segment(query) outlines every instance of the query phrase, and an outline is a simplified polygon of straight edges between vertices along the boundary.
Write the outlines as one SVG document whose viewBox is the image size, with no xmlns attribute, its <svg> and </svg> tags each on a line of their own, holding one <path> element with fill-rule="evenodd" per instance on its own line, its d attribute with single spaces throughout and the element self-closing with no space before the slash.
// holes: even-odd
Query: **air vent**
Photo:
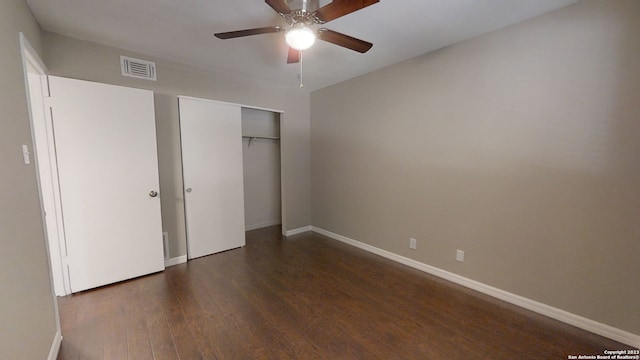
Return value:
<svg viewBox="0 0 640 360">
<path fill-rule="evenodd" d="M 121 56 L 121 63 L 122 75 L 124 76 L 136 78 L 156 81 L 156 66 L 154 62 L 147 61 L 128 57 L 124 56 Z"/>
</svg>

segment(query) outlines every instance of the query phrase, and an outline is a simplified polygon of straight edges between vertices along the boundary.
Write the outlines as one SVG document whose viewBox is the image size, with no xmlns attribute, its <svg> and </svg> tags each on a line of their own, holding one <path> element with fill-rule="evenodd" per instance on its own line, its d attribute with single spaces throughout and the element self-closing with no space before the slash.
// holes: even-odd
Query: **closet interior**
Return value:
<svg viewBox="0 0 640 360">
<path fill-rule="evenodd" d="M 244 202 L 245 216 L 245 230 L 247 231 L 269 226 L 282 224 L 281 209 L 281 159 L 280 136 L 280 113 L 264 110 L 243 107 L 241 110 L 243 155 Z"/>
</svg>

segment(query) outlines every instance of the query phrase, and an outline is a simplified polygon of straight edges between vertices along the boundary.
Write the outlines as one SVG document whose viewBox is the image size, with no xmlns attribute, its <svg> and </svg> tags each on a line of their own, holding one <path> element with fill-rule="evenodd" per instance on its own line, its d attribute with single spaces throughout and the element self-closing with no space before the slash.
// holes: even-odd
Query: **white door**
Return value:
<svg viewBox="0 0 640 360">
<path fill-rule="evenodd" d="M 157 193 L 159 189 L 153 92 L 149 91 L 50 76 L 52 114 L 67 251 L 66 262 L 68 266 L 71 291 L 76 292 L 136 277 L 164 269 L 160 203 Z"/>
<path fill-rule="evenodd" d="M 199 99 L 179 97 L 179 103 L 185 197 L 185 208 L 187 231 L 188 257 L 191 259 L 243 246 L 245 245 L 244 221 L 243 176 L 241 118 L 241 108 L 235 105 Z"/>
</svg>

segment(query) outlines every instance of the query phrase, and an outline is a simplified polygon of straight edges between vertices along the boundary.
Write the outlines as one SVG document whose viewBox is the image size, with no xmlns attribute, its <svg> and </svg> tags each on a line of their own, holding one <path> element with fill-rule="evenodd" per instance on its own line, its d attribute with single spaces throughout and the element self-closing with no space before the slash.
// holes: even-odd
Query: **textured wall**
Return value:
<svg viewBox="0 0 640 360">
<path fill-rule="evenodd" d="M 640 281 L 640 168 L 638 160 L 640 148 L 640 1 L 589 1 L 585 0 L 554 12 L 316 92 L 311 95 L 312 217 L 313 225 L 573 313 L 640 335 Z M 456 249 L 467 251 L 465 263 L 455 262 Z M 417 237 L 418 250 L 408 250 L 408 237 Z"/>
</svg>

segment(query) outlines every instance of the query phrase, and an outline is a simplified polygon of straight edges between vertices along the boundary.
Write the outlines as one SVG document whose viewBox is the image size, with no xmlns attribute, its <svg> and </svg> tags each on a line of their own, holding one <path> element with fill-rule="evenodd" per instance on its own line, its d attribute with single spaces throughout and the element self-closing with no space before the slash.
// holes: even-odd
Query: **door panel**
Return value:
<svg viewBox="0 0 640 360">
<path fill-rule="evenodd" d="M 149 196 L 150 192 L 159 190 L 153 93 L 149 91 L 51 76 L 50 81 L 53 120 L 67 248 L 71 290 L 75 292 L 163 270 L 164 262 L 159 198 Z"/>
<path fill-rule="evenodd" d="M 235 105 L 191 98 L 179 98 L 185 198 L 185 208 L 187 228 L 188 257 L 191 259 L 234 248 L 245 246 L 242 153 L 241 108 Z"/>
</svg>

